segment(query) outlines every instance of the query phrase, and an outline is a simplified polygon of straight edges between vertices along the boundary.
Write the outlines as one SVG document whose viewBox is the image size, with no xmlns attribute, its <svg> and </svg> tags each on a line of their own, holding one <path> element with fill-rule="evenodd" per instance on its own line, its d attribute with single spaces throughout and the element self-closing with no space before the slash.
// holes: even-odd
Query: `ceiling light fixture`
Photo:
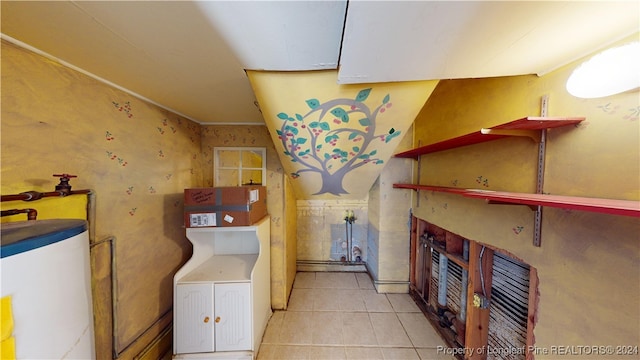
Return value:
<svg viewBox="0 0 640 360">
<path fill-rule="evenodd" d="M 636 89 L 640 87 L 640 42 L 634 42 L 621 46 L 608 49 L 594 56 L 575 69 L 569 78 L 566 84 L 566 89 L 571 95 L 581 98 L 598 98 L 612 95 Z"/>
</svg>

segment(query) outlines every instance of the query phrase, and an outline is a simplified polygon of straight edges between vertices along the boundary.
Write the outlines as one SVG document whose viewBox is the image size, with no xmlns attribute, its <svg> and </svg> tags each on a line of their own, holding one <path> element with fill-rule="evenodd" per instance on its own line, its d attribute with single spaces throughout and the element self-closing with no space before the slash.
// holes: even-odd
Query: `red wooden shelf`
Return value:
<svg viewBox="0 0 640 360">
<path fill-rule="evenodd" d="M 394 184 L 393 188 L 400 188 L 418 190 L 426 190 L 458 194 L 466 197 L 473 198 L 483 199 L 489 202 L 500 203 L 517 204 L 531 206 L 543 206 L 575 210 L 627 216 L 640 217 L 640 201 L 607 199 L 569 196 L 540 194 L 519 193 L 455 188 L 435 186 L 407 184 Z"/>
<path fill-rule="evenodd" d="M 467 197 L 484 199 L 490 202 L 495 201 L 506 203 L 528 205 L 535 206 L 539 205 L 543 206 L 585 211 L 628 216 L 640 217 L 640 201 L 622 200 L 554 195 L 538 194 L 498 192 L 478 190 L 474 190 L 463 193 L 462 195 Z"/>
<path fill-rule="evenodd" d="M 510 136 L 539 136 L 540 130 L 577 124 L 586 119 L 583 117 L 526 117 L 489 128 L 481 129 L 476 132 L 413 149 L 400 153 L 396 154 L 395 157 L 404 158 L 412 158 L 416 159 L 421 155 L 484 142 L 495 140 Z M 537 134 L 532 134 L 532 132 L 537 132 Z"/>
<path fill-rule="evenodd" d="M 462 194 L 469 190 L 458 188 L 449 187 L 435 186 L 426 185 L 404 184 L 393 184 L 393 188 L 399 188 L 417 190 L 427 190 L 432 191 L 445 192 L 457 194 Z"/>
</svg>

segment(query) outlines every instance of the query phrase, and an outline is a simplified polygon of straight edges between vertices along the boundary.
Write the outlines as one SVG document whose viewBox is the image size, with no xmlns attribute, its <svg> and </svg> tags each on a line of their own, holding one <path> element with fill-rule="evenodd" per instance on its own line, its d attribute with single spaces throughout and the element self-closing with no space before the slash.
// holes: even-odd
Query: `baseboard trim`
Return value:
<svg viewBox="0 0 640 360">
<path fill-rule="evenodd" d="M 139 353 L 132 359 L 137 360 L 154 360 L 166 358 L 167 353 L 172 353 L 173 329 L 172 324 L 170 324 Z"/>
<path fill-rule="evenodd" d="M 362 262 L 352 262 L 330 261 L 306 261 L 302 260 L 296 262 L 296 267 L 297 271 L 304 272 L 315 272 L 313 271 L 322 272 L 367 272 L 366 263 Z"/>
</svg>

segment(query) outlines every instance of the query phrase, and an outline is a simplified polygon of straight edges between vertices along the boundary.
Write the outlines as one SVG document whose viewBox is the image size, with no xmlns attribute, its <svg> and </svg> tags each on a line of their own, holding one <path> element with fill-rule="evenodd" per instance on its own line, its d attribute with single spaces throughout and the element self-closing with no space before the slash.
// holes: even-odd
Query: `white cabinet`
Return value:
<svg viewBox="0 0 640 360">
<path fill-rule="evenodd" d="M 177 284 L 176 289 L 177 305 L 175 309 L 176 313 L 176 332 L 177 338 L 176 347 L 177 353 L 195 353 L 221 351 L 230 351 L 251 350 L 251 319 L 250 282 L 242 283 L 222 283 L 218 284 L 208 283 L 194 283 Z"/>
<path fill-rule="evenodd" d="M 225 284 L 216 284 L 214 289 L 215 309 L 215 343 L 216 351 L 226 351 L 251 350 L 251 327 L 252 323 L 251 318 L 250 283 L 227 283 Z"/>
<path fill-rule="evenodd" d="M 202 284 L 178 284 L 176 287 L 176 303 L 174 306 L 176 321 L 174 325 L 175 332 L 177 336 L 175 346 L 177 353 L 213 352 L 215 349 L 213 334 L 214 314 L 213 302 L 214 286 L 211 282 Z"/>
<path fill-rule="evenodd" d="M 174 359 L 199 359 L 203 358 L 250 359 L 255 358 L 267 323 L 272 313 L 270 299 L 270 219 L 268 216 L 254 226 L 214 228 L 186 228 L 186 236 L 193 244 L 193 257 L 174 275 Z"/>
</svg>

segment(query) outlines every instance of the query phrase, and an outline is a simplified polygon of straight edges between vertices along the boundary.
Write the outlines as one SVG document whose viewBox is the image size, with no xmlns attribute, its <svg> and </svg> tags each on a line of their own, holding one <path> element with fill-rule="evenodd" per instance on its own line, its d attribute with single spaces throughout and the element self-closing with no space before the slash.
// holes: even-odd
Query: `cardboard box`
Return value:
<svg viewBox="0 0 640 360">
<path fill-rule="evenodd" d="M 186 227 L 213 227 L 246 226 L 253 225 L 267 215 L 266 198 L 266 187 L 253 185 L 248 186 L 196 188 L 184 189 L 185 201 L 184 221 Z"/>
</svg>

